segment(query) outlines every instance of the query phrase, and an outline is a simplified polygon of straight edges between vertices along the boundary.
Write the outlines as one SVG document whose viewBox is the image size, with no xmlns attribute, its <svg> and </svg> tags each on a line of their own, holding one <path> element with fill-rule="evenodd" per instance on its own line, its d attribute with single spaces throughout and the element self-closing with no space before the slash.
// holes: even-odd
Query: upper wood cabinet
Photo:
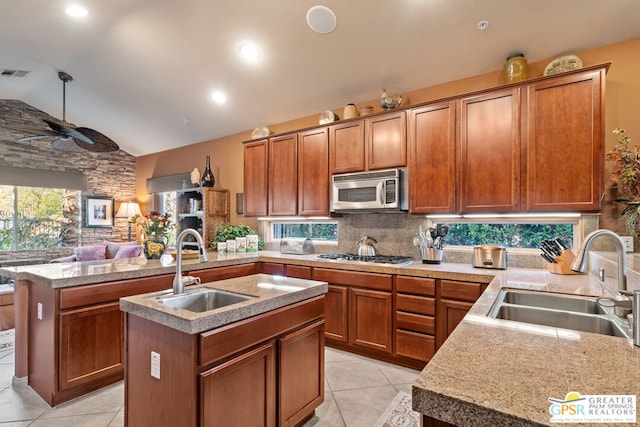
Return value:
<svg viewBox="0 0 640 427">
<path fill-rule="evenodd" d="M 528 133 L 525 150 L 527 175 L 526 184 L 526 211 L 532 211 L 598 211 L 601 207 L 602 182 L 604 155 L 603 151 L 604 131 L 604 94 L 605 68 L 543 81 L 528 85 L 527 107 Z"/>
<path fill-rule="evenodd" d="M 366 155 L 364 133 L 364 120 L 357 120 L 335 125 L 329 127 L 330 159 L 330 170 L 332 174 L 365 171 L 365 166 Z"/>
<path fill-rule="evenodd" d="M 449 101 L 415 109 L 410 112 L 409 123 L 409 162 L 408 167 L 410 212 L 415 214 L 436 213 L 451 213 L 455 211 L 456 164 L 455 151 L 455 142 L 456 110 L 454 101 Z"/>
<path fill-rule="evenodd" d="M 330 206 L 329 201 L 330 185 L 329 176 L 329 148 L 328 129 L 325 127 L 298 134 L 298 215 L 309 216 L 318 216 L 329 215 Z"/>
<path fill-rule="evenodd" d="M 297 134 L 291 134 L 269 139 L 269 159 L 268 166 L 269 170 L 268 179 L 269 184 L 268 211 L 270 215 L 297 215 L 297 189 L 298 139 Z"/>
<path fill-rule="evenodd" d="M 268 139 L 258 141 L 244 144 L 244 200 L 243 215 L 248 217 L 255 216 L 262 216 L 267 215 L 268 175 Z"/>
<path fill-rule="evenodd" d="M 459 136 L 460 168 L 460 211 L 464 213 L 469 212 L 486 212 L 497 213 L 518 211 L 520 206 L 520 144 L 521 138 L 520 115 L 520 88 L 516 87 L 461 99 L 459 103 L 460 107 L 460 132 Z"/>
<path fill-rule="evenodd" d="M 405 111 L 397 111 L 399 112 L 388 113 L 364 119 L 365 123 L 365 136 L 367 151 L 367 169 L 371 170 L 376 169 L 382 169 L 398 167 L 403 167 L 407 165 L 407 153 L 406 134 L 407 124 Z"/>
</svg>

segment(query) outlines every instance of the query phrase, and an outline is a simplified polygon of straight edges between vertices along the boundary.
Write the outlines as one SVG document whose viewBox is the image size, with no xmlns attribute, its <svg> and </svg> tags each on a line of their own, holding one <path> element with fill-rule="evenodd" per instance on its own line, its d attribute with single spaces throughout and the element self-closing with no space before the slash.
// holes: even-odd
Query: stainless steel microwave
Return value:
<svg viewBox="0 0 640 427">
<path fill-rule="evenodd" d="M 406 168 L 393 169 L 333 175 L 331 193 L 331 212 L 357 213 L 405 211 L 409 208 L 407 195 L 408 185 L 408 178 Z"/>
</svg>

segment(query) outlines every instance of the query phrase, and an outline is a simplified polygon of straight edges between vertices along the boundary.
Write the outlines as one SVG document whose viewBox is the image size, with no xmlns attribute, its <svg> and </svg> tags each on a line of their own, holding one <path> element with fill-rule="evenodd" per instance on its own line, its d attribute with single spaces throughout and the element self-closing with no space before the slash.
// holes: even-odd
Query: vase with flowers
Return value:
<svg viewBox="0 0 640 427">
<path fill-rule="evenodd" d="M 621 214 L 625 221 L 627 229 L 630 233 L 636 236 L 640 235 L 639 221 L 640 209 L 640 147 L 631 145 L 631 138 L 625 135 L 625 130 L 620 128 L 616 128 L 612 132 L 620 137 L 614 144 L 612 149 L 605 156 L 605 160 L 615 162 L 616 167 L 610 175 L 611 180 L 617 185 L 621 197 L 615 200 L 626 205 Z"/>
<path fill-rule="evenodd" d="M 144 234 L 143 243 L 143 251 L 147 259 L 159 259 L 166 249 L 168 242 L 167 233 L 176 226 L 170 220 L 170 216 L 166 213 L 163 215 L 157 212 L 152 212 L 144 215 L 137 215 L 131 218 L 136 224 L 142 228 Z"/>
</svg>

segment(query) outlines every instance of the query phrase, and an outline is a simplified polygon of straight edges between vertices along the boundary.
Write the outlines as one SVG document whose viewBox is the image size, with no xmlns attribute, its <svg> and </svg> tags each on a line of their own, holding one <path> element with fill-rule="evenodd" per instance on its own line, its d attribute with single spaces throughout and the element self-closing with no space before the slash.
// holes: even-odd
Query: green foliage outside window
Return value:
<svg viewBox="0 0 640 427">
<path fill-rule="evenodd" d="M 311 238 L 312 240 L 337 241 L 338 237 L 337 223 L 285 223 L 272 223 L 272 235 L 273 239 L 292 238 Z"/>
<path fill-rule="evenodd" d="M 526 224 L 506 223 L 504 224 L 449 224 L 449 233 L 445 239 L 448 245 L 462 245 L 466 246 L 485 245 L 492 245 L 516 248 L 539 248 L 542 240 L 558 237 L 562 239 L 569 247 L 573 247 L 573 224 Z"/>
</svg>

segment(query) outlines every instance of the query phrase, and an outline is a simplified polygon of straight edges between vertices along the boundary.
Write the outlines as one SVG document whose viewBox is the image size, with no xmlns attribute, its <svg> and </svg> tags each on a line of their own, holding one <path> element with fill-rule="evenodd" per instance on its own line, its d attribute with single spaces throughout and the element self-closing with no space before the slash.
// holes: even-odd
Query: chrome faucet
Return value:
<svg viewBox="0 0 640 427">
<path fill-rule="evenodd" d="M 617 270 L 618 289 L 621 294 L 627 294 L 626 268 L 626 258 L 625 245 L 621 238 L 615 233 L 609 230 L 604 229 L 600 229 L 594 231 L 587 235 L 576 257 L 570 266 L 571 270 L 578 272 L 585 273 L 587 269 L 588 259 L 587 255 L 592 242 L 596 238 L 600 236 L 609 236 L 614 243 L 617 255 Z"/>
<path fill-rule="evenodd" d="M 199 255 L 199 263 L 208 262 L 208 257 L 202 237 L 196 230 L 189 228 L 185 229 L 178 235 L 176 245 L 176 275 L 173 281 L 173 294 L 180 294 L 184 292 L 185 283 L 182 274 L 182 246 L 184 238 L 188 235 L 194 236 L 198 245 Z"/>
</svg>

